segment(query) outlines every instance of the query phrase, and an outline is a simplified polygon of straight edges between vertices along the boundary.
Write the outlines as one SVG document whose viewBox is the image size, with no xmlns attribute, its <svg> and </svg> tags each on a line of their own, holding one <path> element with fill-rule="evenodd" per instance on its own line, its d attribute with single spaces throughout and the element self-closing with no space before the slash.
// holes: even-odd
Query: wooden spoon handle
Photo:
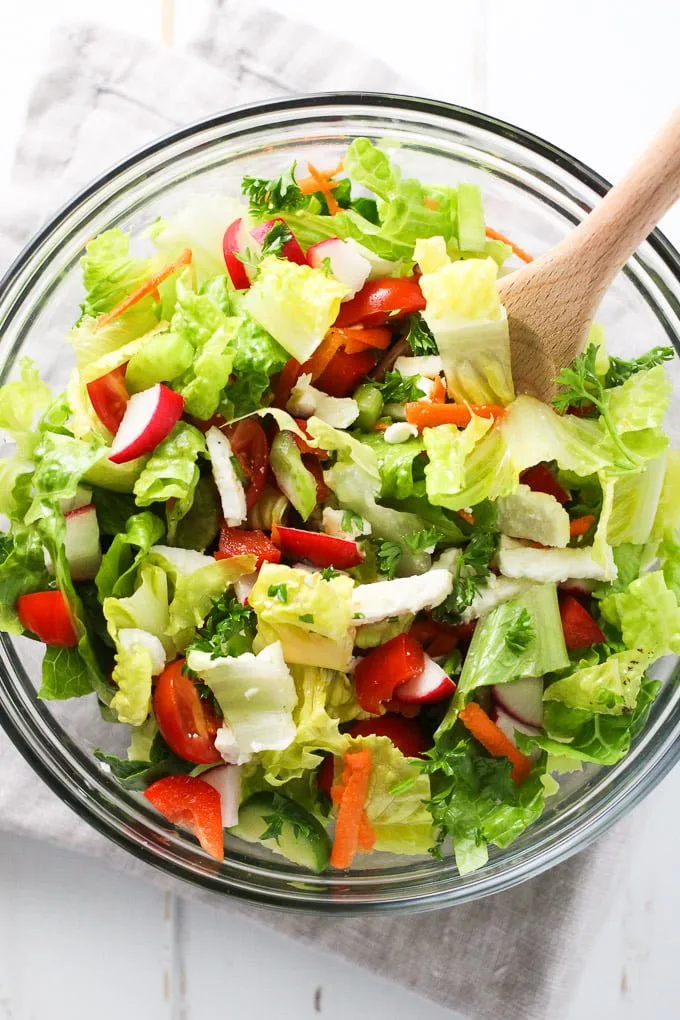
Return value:
<svg viewBox="0 0 680 1020">
<path fill-rule="evenodd" d="M 680 197 L 680 108 L 678 108 L 664 128 L 624 177 L 613 187 L 591 213 L 555 251 L 563 258 L 573 256 L 577 250 L 584 263 L 582 281 L 589 278 L 599 301 L 599 297 L 634 251 L 645 239 L 662 216 Z"/>
</svg>

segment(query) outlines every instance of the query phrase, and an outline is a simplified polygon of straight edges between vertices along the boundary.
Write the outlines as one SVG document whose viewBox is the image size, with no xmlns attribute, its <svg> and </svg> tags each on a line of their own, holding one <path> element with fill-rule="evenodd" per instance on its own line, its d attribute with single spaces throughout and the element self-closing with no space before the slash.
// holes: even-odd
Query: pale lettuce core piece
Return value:
<svg viewBox="0 0 680 1020">
<path fill-rule="evenodd" d="M 120 644 L 115 657 L 116 663 L 111 677 L 118 689 L 111 702 L 111 709 L 116 712 L 120 722 L 139 727 L 145 721 L 151 708 L 152 680 L 152 671 L 153 663 L 152 654 L 147 646 L 140 641 L 127 646 Z"/>
<path fill-rule="evenodd" d="M 212 658 L 210 653 L 190 650 L 186 663 L 212 690 L 224 715 L 223 729 L 227 731 L 237 755 L 235 763 L 240 764 L 252 755 L 265 750 L 281 750 L 287 748 L 295 738 L 296 729 L 292 713 L 297 701 L 295 684 L 284 659 L 281 644 L 276 642 L 261 650 L 258 654 L 246 653 L 236 657 L 222 657 Z"/>
<path fill-rule="evenodd" d="M 490 258 L 443 262 L 442 239 L 432 238 L 416 242 L 414 257 L 424 270 L 419 282 L 427 304 L 423 315 L 434 336 L 443 362 L 449 395 L 458 401 L 480 404 L 509 404 L 514 398 L 507 317 L 499 299 L 497 281 L 498 265 Z"/>
<path fill-rule="evenodd" d="M 535 492 L 525 485 L 520 485 L 514 493 L 497 500 L 499 530 L 510 537 L 529 539 L 546 546 L 563 548 L 568 545 L 570 538 L 570 524 L 569 515 L 553 495 L 541 492 Z"/>
<path fill-rule="evenodd" d="M 303 363 L 313 354 L 337 316 L 341 301 L 348 293 L 348 288 L 327 275 L 320 269 L 315 269 L 272 256 L 267 256 L 261 261 L 257 277 L 244 299 L 244 305 L 248 313 L 295 359 Z"/>
<path fill-rule="evenodd" d="M 311 374 L 303 374 L 294 386 L 286 408 L 294 415 L 305 418 L 315 415 L 330 426 L 339 429 L 346 429 L 355 421 L 359 413 L 357 402 L 352 397 L 333 397 L 328 395 L 311 385 Z"/>
</svg>

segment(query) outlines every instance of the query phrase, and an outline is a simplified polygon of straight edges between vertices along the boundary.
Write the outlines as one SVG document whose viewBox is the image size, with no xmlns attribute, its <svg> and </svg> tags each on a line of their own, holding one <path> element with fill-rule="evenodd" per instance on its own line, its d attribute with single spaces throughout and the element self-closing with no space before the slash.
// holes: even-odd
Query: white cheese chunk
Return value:
<svg viewBox="0 0 680 1020">
<path fill-rule="evenodd" d="M 360 585 L 354 589 L 352 596 L 352 606 L 356 625 L 360 626 L 395 616 L 399 616 L 408 613 L 416 613 L 423 609 L 430 609 L 440 604 L 452 592 L 453 580 L 450 571 L 446 569 L 433 569 L 423 574 L 368 584 Z"/>
</svg>

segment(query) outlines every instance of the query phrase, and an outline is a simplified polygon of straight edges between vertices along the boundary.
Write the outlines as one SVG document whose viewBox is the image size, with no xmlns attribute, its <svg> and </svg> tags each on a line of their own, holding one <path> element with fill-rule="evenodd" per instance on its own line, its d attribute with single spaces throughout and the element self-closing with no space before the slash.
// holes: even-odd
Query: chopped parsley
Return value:
<svg viewBox="0 0 680 1020">
<path fill-rule="evenodd" d="M 526 608 L 522 608 L 519 614 L 506 633 L 505 640 L 506 647 L 511 651 L 518 655 L 522 654 L 529 646 L 534 638 L 535 634 L 533 622 L 531 616 Z"/>
<path fill-rule="evenodd" d="M 419 356 L 438 355 L 439 353 L 434 337 L 421 314 L 416 313 L 410 316 L 409 323 L 409 330 L 406 336 L 406 339 L 414 355 Z"/>
<path fill-rule="evenodd" d="M 294 839 L 311 839 L 317 834 L 311 817 L 307 813 L 292 801 L 280 794 L 274 793 L 272 801 L 272 813 L 263 817 L 263 821 L 268 825 L 259 838 L 262 842 L 271 838 L 279 844 L 284 825 L 291 825 Z"/>
<path fill-rule="evenodd" d="M 242 606 L 234 596 L 225 594 L 214 601 L 213 606 L 203 625 L 187 648 L 187 653 L 192 650 L 208 652 L 214 658 L 225 656 L 236 656 L 251 651 L 256 629 L 256 617 L 253 611 L 246 606 Z M 191 676 L 189 669 L 185 664 L 185 672 Z"/>
<path fill-rule="evenodd" d="M 248 198 L 251 212 L 257 215 L 285 211 L 294 211 L 306 205 L 309 201 L 302 193 L 295 179 L 296 162 L 290 168 L 281 175 L 270 180 L 248 176 L 244 176 L 241 187 L 242 194 Z"/>
<path fill-rule="evenodd" d="M 403 403 L 419 400 L 424 395 L 418 384 L 418 376 L 403 376 L 399 371 L 388 371 L 383 382 L 372 383 L 381 393 L 385 404 L 396 403 Z"/>
<path fill-rule="evenodd" d="M 268 591 L 268 597 L 277 598 L 281 603 L 288 603 L 288 591 L 287 586 L 284 582 L 279 584 L 274 584 L 269 586 Z"/>
<path fill-rule="evenodd" d="M 394 579 L 398 565 L 402 555 L 402 548 L 398 543 L 387 540 L 379 540 L 376 544 L 376 554 L 379 571 L 389 579 Z"/>
<path fill-rule="evenodd" d="M 415 553 L 430 549 L 438 544 L 442 539 L 441 534 L 435 525 L 430 527 L 420 530 L 404 538 L 404 542 L 411 551 Z"/>
</svg>

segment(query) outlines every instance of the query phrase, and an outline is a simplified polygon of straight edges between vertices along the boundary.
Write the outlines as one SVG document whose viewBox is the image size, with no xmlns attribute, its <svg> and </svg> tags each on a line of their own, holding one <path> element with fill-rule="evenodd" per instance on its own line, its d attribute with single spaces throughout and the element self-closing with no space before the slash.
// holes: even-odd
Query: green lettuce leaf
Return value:
<svg viewBox="0 0 680 1020">
<path fill-rule="evenodd" d="M 666 471 L 666 455 L 646 463 L 638 474 L 623 475 L 615 480 L 612 510 L 607 533 L 608 542 L 613 546 L 624 544 L 643 545 L 649 540 L 657 513 Z"/>
<path fill-rule="evenodd" d="M 427 494 L 431 503 L 454 511 L 476 505 L 486 499 L 494 499 L 511 494 L 519 485 L 519 474 L 508 455 L 508 450 L 503 432 L 497 427 L 490 428 L 490 421 L 474 415 L 469 425 L 462 431 L 447 425 L 424 430 L 423 436 L 429 459 L 425 472 Z"/>
<path fill-rule="evenodd" d="M 139 567 L 151 547 L 162 539 L 165 529 L 162 521 L 151 512 L 147 511 L 130 516 L 124 524 L 124 530 L 116 533 L 107 551 L 104 555 L 95 579 L 97 590 L 101 601 L 110 596 L 117 598 L 131 596 L 134 591 Z"/>
<path fill-rule="evenodd" d="M 240 322 L 231 343 L 233 355 L 232 379 L 220 399 L 220 413 L 229 420 L 243 416 L 259 408 L 266 399 L 271 387 L 271 378 L 282 370 L 289 356 L 282 346 L 252 318 L 239 310 Z"/>
<path fill-rule="evenodd" d="M 37 437 L 35 426 L 36 420 L 52 402 L 51 390 L 40 378 L 37 366 L 30 358 L 22 358 L 19 365 L 19 378 L 9 382 L 0 388 L 0 429 L 6 432 L 15 443 L 18 456 L 30 460 Z"/>
<path fill-rule="evenodd" d="M 55 501 L 71 499 L 75 496 L 79 485 L 85 475 L 102 456 L 103 442 L 96 439 L 86 442 L 60 432 L 44 431 L 39 434 L 33 454 L 35 468 L 32 478 L 33 501 L 25 516 L 25 523 L 30 524 L 49 513 L 49 508 Z"/>
<path fill-rule="evenodd" d="M 169 615 L 167 574 L 160 566 L 149 563 L 141 566 L 139 573 L 139 584 L 132 595 L 118 598 L 108 597 L 103 600 L 103 611 L 111 638 L 116 641 L 119 629 L 136 628 L 152 634 L 161 641 L 169 658 L 173 658 L 175 653 L 174 643 L 168 635 Z"/>
<path fill-rule="evenodd" d="M 502 603 L 482 618 L 475 629 L 459 680 L 458 693 L 467 695 L 480 686 L 505 683 L 521 677 L 539 677 L 546 673 L 564 669 L 570 665 L 565 645 L 555 584 L 535 585 L 519 597 Z"/>
<path fill-rule="evenodd" d="M 643 676 L 649 663 L 648 656 L 635 650 L 616 653 L 600 664 L 579 669 L 570 675 L 549 685 L 544 692 L 544 701 L 559 701 L 571 708 L 582 709 L 605 715 L 620 715 L 635 708 Z"/>
<path fill-rule="evenodd" d="M 186 247 L 192 250 L 192 264 L 200 283 L 225 272 L 225 266 L 222 245 L 225 229 L 238 218 L 247 217 L 248 211 L 241 201 L 230 196 L 211 194 L 195 194 L 181 208 L 170 215 L 156 220 L 148 230 L 148 234 L 164 263 L 175 261 Z"/>
<path fill-rule="evenodd" d="M 171 499 L 178 501 L 168 511 L 168 529 L 173 538 L 179 522 L 187 513 L 192 506 L 194 495 L 200 476 L 197 460 L 200 455 L 207 455 L 205 439 L 199 430 L 185 422 L 178 422 L 168 436 L 154 450 L 133 486 L 137 503 L 141 506 L 147 506 L 155 502 L 166 502 Z"/>
<path fill-rule="evenodd" d="M 339 722 L 355 717 L 358 710 L 350 680 L 344 673 L 310 666 L 293 666 L 291 670 L 297 693 L 297 703 L 293 711 L 293 719 L 296 728 L 294 740 L 285 750 L 262 752 L 258 759 L 265 771 L 265 779 L 270 785 L 277 786 L 304 775 L 306 771 L 316 769 L 321 763 L 324 752 L 342 756 L 347 747 L 349 738 L 339 732 Z"/>
<path fill-rule="evenodd" d="M 272 256 L 267 256 L 261 261 L 257 277 L 243 300 L 247 312 L 293 357 L 302 363 L 312 355 L 337 316 L 341 300 L 347 293 L 347 288 L 319 269 L 303 266 Z"/>
<path fill-rule="evenodd" d="M 197 628 L 202 626 L 212 607 L 214 600 L 220 596 L 240 577 L 253 571 L 255 566 L 255 557 L 251 555 L 242 555 L 223 560 L 214 560 L 206 556 L 207 564 L 186 573 L 176 572 L 170 569 L 170 575 L 174 581 L 174 595 L 169 608 L 168 634 L 177 649 L 182 651 L 192 639 Z"/>
<path fill-rule="evenodd" d="M 669 450 L 666 457 L 666 464 L 661 493 L 652 529 L 651 538 L 658 541 L 668 533 L 677 532 L 680 528 L 680 450 Z"/>
<path fill-rule="evenodd" d="M 237 657 L 220 657 L 213 659 L 208 652 L 190 651 L 187 661 L 189 667 L 209 686 L 216 698 L 224 715 L 223 727 L 218 736 L 217 746 L 220 746 L 220 734 L 227 738 L 233 760 L 240 763 L 255 753 L 267 750 L 284 750 L 294 741 L 296 729 L 292 713 L 297 701 L 296 688 L 282 654 L 281 644 L 275 642 L 256 654 L 245 653 Z"/>
<path fill-rule="evenodd" d="M 637 373 L 625 381 L 622 385 L 606 390 L 605 394 L 607 410 L 616 429 L 623 434 L 635 431 L 661 428 L 668 407 L 671 390 L 671 382 L 662 364 L 649 370 Z"/>
<path fill-rule="evenodd" d="M 376 838 L 375 850 L 403 854 L 424 854 L 433 843 L 433 827 L 432 818 L 426 804 L 430 796 L 430 781 L 428 776 L 418 772 L 414 764 L 395 747 L 389 738 L 380 736 L 363 736 L 348 739 L 348 751 L 368 750 L 371 754 L 371 772 L 365 806 L 367 816 Z"/>
<path fill-rule="evenodd" d="M 518 746 L 527 753 L 536 747 L 563 758 L 603 765 L 614 765 L 627 754 L 632 741 L 643 728 L 653 702 L 661 688 L 661 682 L 643 678 L 635 709 L 631 712 L 614 715 L 608 715 L 572 708 L 559 701 L 546 701 L 542 733 L 530 736 L 517 734 Z"/>
<path fill-rule="evenodd" d="M 310 436 L 317 440 L 318 446 L 325 450 L 338 453 L 340 460 L 344 462 L 352 462 L 362 469 L 365 473 L 377 482 L 381 482 L 381 477 L 378 454 L 372 445 L 368 444 L 345 431 L 334 428 L 318 417 L 312 416 L 307 423 L 307 430 Z"/>
<path fill-rule="evenodd" d="M 16 601 L 20 595 L 27 594 L 45 589 L 49 582 L 41 539 L 35 528 L 22 528 L 15 529 L 12 535 L 2 535 L 0 546 L 0 627 L 3 631 L 18 634 L 23 631 L 15 610 Z"/>
<path fill-rule="evenodd" d="M 37 696 L 42 700 L 59 700 L 85 696 L 92 693 L 93 689 L 89 669 L 77 648 L 48 646 L 45 651 L 42 667 L 42 682 Z"/>
<path fill-rule="evenodd" d="M 350 577 L 341 574 L 326 581 L 319 573 L 310 574 L 306 571 L 278 564 L 264 563 L 249 597 L 249 605 L 258 616 L 258 640 L 265 645 L 277 640 L 282 643 L 286 661 L 303 665 L 322 665 L 342 671 L 346 669 L 350 660 L 353 641 L 352 619 L 353 613 L 351 596 L 354 585 Z"/>
<path fill-rule="evenodd" d="M 197 294 L 187 284 L 187 273 L 177 281 L 177 300 L 176 309 L 171 321 L 171 329 L 177 336 L 191 344 L 194 350 L 194 360 L 190 367 L 178 378 L 173 381 L 172 387 L 185 398 L 185 412 L 201 420 L 207 420 L 216 412 L 221 394 L 228 382 L 233 364 L 232 342 L 238 330 L 239 320 L 233 317 L 227 318 L 219 307 L 208 294 Z"/>
<path fill-rule="evenodd" d="M 117 713 L 119 721 L 134 726 L 141 725 L 147 717 L 151 708 L 152 680 L 152 661 L 150 651 L 141 644 L 136 644 L 128 649 L 119 647 L 115 656 L 116 664 L 111 678 L 118 688 L 111 702 L 111 708 Z"/>
<path fill-rule="evenodd" d="M 667 586 L 663 570 L 656 570 L 633 580 L 625 591 L 614 593 L 601 600 L 600 609 L 606 621 L 619 627 L 627 648 L 639 650 L 655 658 L 670 652 L 680 652 L 680 608 L 673 590 Z"/>
<path fill-rule="evenodd" d="M 172 527 L 170 541 L 177 546 L 202 552 L 213 542 L 219 530 L 221 515 L 217 491 L 213 480 L 209 475 L 200 477 L 193 494 L 193 501 L 188 511 L 177 521 L 177 511 L 174 506 L 167 508 L 168 522 Z"/>
<path fill-rule="evenodd" d="M 141 791 L 157 780 L 169 775 L 186 774 L 191 772 L 195 766 L 179 757 L 172 752 L 159 733 L 156 733 L 149 746 L 147 759 L 135 756 L 124 758 L 98 750 L 94 751 L 94 757 L 110 768 L 113 775 L 123 788 L 132 791 Z M 135 746 L 134 741 L 135 735 L 145 728 L 145 724 L 134 729 L 131 749 Z"/>
<path fill-rule="evenodd" d="M 414 463 L 424 451 L 423 439 L 413 438 L 402 443 L 392 444 L 385 442 L 383 433 L 362 433 L 361 442 L 373 450 L 377 458 L 381 481 L 380 498 L 402 500 L 414 495 L 415 482 L 414 477 Z"/>
<path fill-rule="evenodd" d="M 111 310 L 145 281 L 154 270 L 151 260 L 134 257 L 130 253 L 130 235 L 117 228 L 113 228 L 102 233 L 89 242 L 81 259 L 82 277 L 86 295 L 81 307 L 83 315 L 95 318 Z M 149 315 L 150 300 L 138 303 L 147 305 L 143 314 Z M 136 310 L 134 315 L 139 315 L 140 311 Z"/>
</svg>

